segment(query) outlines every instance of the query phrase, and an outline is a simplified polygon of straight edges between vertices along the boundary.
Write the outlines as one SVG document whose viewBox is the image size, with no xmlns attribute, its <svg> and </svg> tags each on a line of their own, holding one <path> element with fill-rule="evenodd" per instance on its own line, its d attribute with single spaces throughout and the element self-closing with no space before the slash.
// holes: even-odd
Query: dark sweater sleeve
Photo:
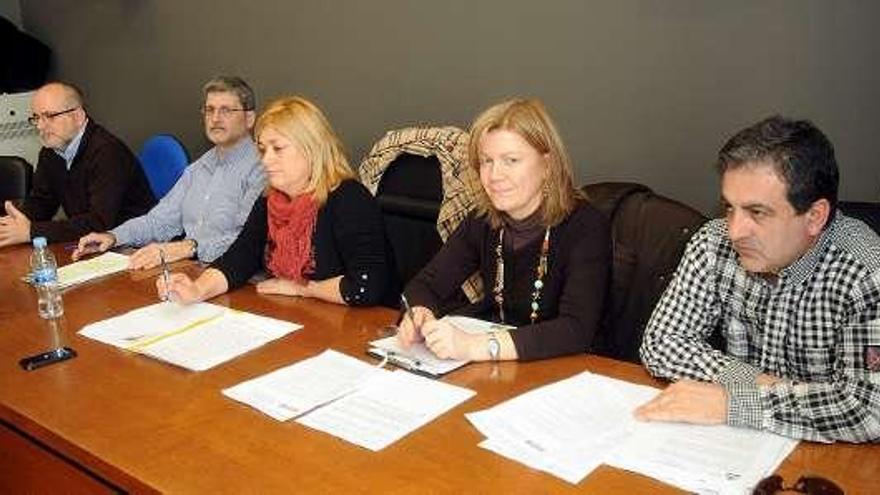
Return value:
<svg viewBox="0 0 880 495">
<path fill-rule="evenodd" d="M 87 148 L 88 156 L 83 156 L 81 160 L 88 163 L 90 176 L 86 186 L 85 194 L 88 199 L 87 210 L 71 215 L 66 220 L 52 221 L 39 221 L 32 224 L 31 237 L 44 236 L 52 242 L 75 240 L 90 232 L 103 232 L 109 230 L 117 225 L 117 218 L 129 187 L 134 178 L 136 164 L 130 164 L 132 158 L 126 149 L 112 142 L 107 142 L 93 149 Z"/>
<path fill-rule="evenodd" d="M 263 265 L 268 233 L 268 226 L 266 198 L 261 196 L 255 202 L 247 219 L 238 236 L 225 252 L 209 266 L 222 272 L 226 279 L 230 290 L 237 288 L 245 284 Z"/>
<path fill-rule="evenodd" d="M 61 199 L 53 192 L 51 175 L 53 167 L 57 167 L 58 163 L 51 163 L 52 159 L 45 154 L 54 152 L 43 148 L 40 152 L 38 163 L 34 175 L 32 187 L 23 205 L 22 211 L 28 217 L 32 224 L 51 220 L 61 204 Z M 32 227 L 32 237 L 39 236 Z"/>
<path fill-rule="evenodd" d="M 332 193 L 327 205 L 331 218 L 334 242 L 344 268 L 339 288 L 342 298 L 348 305 L 357 306 L 375 305 L 382 302 L 392 274 L 386 251 L 384 224 L 378 204 L 362 184 L 355 180 L 345 181 Z"/>
<path fill-rule="evenodd" d="M 430 309 L 439 317 L 444 305 L 457 291 L 463 282 L 479 269 L 481 242 L 480 231 L 485 228 L 483 220 L 476 218 L 472 212 L 464 219 L 435 256 L 408 284 L 405 291 L 409 303 L 413 306 L 423 306 Z"/>
<path fill-rule="evenodd" d="M 608 223 L 599 212 L 587 207 L 587 212 L 572 219 L 567 228 L 556 255 L 559 259 L 560 265 L 556 275 L 563 278 L 556 318 L 517 328 L 510 333 L 520 360 L 535 360 L 570 354 L 587 352 L 591 350 L 594 338 L 600 327 L 606 296 L 611 264 L 611 243 Z"/>
</svg>

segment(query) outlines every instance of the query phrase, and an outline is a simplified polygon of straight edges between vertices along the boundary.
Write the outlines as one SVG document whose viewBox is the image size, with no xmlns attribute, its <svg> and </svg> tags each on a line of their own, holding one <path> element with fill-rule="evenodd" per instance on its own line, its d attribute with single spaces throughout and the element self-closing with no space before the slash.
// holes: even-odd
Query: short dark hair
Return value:
<svg viewBox="0 0 880 495">
<path fill-rule="evenodd" d="M 772 166 L 787 186 L 787 199 L 799 215 L 806 212 L 814 202 L 820 199 L 828 200 L 831 207 L 828 222 L 832 219 L 837 208 L 838 196 L 839 174 L 833 146 L 826 136 L 809 120 L 795 120 L 774 115 L 738 132 L 719 150 L 717 167 L 722 175 L 728 170 L 759 163 L 766 163 Z"/>
<path fill-rule="evenodd" d="M 209 93 L 216 92 L 227 92 L 235 94 L 238 98 L 242 106 L 245 110 L 252 111 L 256 110 L 256 98 L 253 90 L 243 79 L 235 76 L 229 76 L 221 75 L 213 78 L 203 86 L 203 99 L 206 100 Z"/>
</svg>

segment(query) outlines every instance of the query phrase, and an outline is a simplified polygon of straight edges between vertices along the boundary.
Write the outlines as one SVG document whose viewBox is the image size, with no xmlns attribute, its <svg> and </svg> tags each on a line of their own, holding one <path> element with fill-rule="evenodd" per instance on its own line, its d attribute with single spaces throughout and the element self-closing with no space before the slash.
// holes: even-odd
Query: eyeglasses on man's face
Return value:
<svg viewBox="0 0 880 495">
<path fill-rule="evenodd" d="M 244 108 L 232 108 L 223 106 L 219 107 L 207 106 L 202 106 L 199 111 L 207 118 L 211 117 L 216 114 L 222 118 L 226 118 L 236 112 L 245 112 L 250 111 L 250 109 Z"/>
<path fill-rule="evenodd" d="M 27 119 L 30 124 L 34 126 L 38 125 L 40 121 L 50 122 L 60 116 L 73 112 L 81 107 L 75 106 L 64 110 L 53 112 L 44 112 L 37 114 L 38 113 L 31 114 L 31 116 Z"/>
<path fill-rule="evenodd" d="M 819 476 L 802 476 L 792 486 L 785 486 L 782 476 L 776 475 L 771 475 L 761 480 L 754 489 L 753 495 L 771 495 L 779 493 L 799 493 L 811 495 L 844 495 L 844 490 L 832 481 Z"/>
</svg>

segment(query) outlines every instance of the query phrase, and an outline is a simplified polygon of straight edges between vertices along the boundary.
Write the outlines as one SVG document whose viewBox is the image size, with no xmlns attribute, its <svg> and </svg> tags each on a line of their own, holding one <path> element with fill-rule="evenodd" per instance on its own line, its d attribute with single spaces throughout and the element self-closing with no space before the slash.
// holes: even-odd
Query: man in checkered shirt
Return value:
<svg viewBox="0 0 880 495">
<path fill-rule="evenodd" d="M 647 369 L 654 375 L 676 381 L 654 399 L 637 410 L 635 415 L 642 420 L 721 424 L 762 429 L 792 437 L 824 442 L 868 442 L 880 440 L 880 238 L 863 223 L 837 213 L 838 170 L 832 144 L 811 122 L 772 117 L 739 132 L 720 150 L 718 163 L 726 218 L 709 221 L 691 240 L 674 277 L 648 322 L 640 352 Z M 706 341 L 716 328 L 726 337 L 726 353 L 712 348 Z"/>
</svg>

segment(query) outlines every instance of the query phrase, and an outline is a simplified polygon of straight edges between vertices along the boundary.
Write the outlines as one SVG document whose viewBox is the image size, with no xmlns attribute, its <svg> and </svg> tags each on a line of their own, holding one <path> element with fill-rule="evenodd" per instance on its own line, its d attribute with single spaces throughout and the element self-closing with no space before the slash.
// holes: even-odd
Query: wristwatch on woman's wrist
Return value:
<svg viewBox="0 0 880 495">
<path fill-rule="evenodd" d="M 490 358 L 493 361 L 498 361 L 500 356 L 500 343 L 495 333 L 491 333 L 488 340 L 487 347 Z"/>
</svg>

